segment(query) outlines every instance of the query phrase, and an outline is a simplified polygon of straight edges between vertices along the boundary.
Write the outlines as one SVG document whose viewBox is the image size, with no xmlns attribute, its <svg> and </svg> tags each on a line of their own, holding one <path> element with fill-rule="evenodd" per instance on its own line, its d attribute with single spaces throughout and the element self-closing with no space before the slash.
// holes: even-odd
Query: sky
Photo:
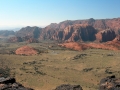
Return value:
<svg viewBox="0 0 120 90">
<path fill-rule="evenodd" d="M 48 25 L 51 23 L 58 23 L 65 20 L 77 20 L 93 18 L 96 19 L 115 18 L 120 17 L 120 0 L 0 0 L 0 29 L 7 29 L 23 27 L 28 26 L 36 26 L 43 27 Z"/>
</svg>

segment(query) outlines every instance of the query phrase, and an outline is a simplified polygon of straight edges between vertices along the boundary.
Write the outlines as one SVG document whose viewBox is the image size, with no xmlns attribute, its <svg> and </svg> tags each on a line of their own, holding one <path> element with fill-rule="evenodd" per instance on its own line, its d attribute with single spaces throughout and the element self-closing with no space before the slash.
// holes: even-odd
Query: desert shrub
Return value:
<svg viewBox="0 0 120 90">
<path fill-rule="evenodd" d="M 88 55 L 86 54 L 79 54 L 75 56 L 74 55 L 73 60 L 85 57 L 86 56 Z"/>
<path fill-rule="evenodd" d="M 86 68 L 82 70 L 85 72 L 87 72 L 93 70 L 93 68 Z"/>
<path fill-rule="evenodd" d="M 10 76 L 10 70 L 7 66 L 6 68 L 0 68 L 0 77 L 6 77 Z"/>
</svg>

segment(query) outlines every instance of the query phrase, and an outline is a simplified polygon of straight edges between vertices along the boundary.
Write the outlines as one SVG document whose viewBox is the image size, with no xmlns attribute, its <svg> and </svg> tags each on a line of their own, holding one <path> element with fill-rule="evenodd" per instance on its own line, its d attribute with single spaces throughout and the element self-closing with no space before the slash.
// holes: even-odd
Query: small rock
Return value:
<svg viewBox="0 0 120 90">
<path fill-rule="evenodd" d="M 79 85 L 73 85 L 67 84 L 63 84 L 57 87 L 56 88 L 55 90 L 83 90 L 81 86 Z"/>
</svg>

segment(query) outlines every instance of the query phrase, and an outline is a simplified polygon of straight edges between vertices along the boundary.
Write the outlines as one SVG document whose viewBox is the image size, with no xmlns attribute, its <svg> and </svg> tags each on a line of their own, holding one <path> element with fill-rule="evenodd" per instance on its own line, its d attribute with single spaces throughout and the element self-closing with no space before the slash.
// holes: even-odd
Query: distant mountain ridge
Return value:
<svg viewBox="0 0 120 90">
<path fill-rule="evenodd" d="M 4 30 L 0 30 L 0 36 L 5 37 L 12 35 L 15 35 L 15 32 L 14 31 Z"/>
<path fill-rule="evenodd" d="M 28 26 L 23 28 L 16 32 L 15 31 L 15 36 L 18 37 L 24 37 L 28 36 L 33 38 L 42 40 L 49 39 L 53 40 L 68 41 L 92 41 L 96 40 L 102 42 L 104 42 L 112 40 L 117 36 L 120 34 L 120 18 L 106 19 L 97 19 L 89 18 L 91 19 L 79 20 L 68 20 L 61 22 L 57 24 L 58 23 L 52 23 L 44 28 L 41 28 L 36 26 L 32 27 Z M 110 39 L 108 39 L 110 36 L 109 34 L 116 34 Z M 99 37 L 106 37 L 108 38 L 105 40 L 101 40 L 104 39 Z M 94 39 L 90 40 L 89 38 L 90 38 L 93 37 L 94 35 Z M 84 38 L 88 38 L 89 39 L 86 39 Z M 109 31 L 110 29 L 111 33 Z M 100 32 L 105 32 L 103 33 Z M 100 34 L 97 34 L 98 33 Z"/>
</svg>

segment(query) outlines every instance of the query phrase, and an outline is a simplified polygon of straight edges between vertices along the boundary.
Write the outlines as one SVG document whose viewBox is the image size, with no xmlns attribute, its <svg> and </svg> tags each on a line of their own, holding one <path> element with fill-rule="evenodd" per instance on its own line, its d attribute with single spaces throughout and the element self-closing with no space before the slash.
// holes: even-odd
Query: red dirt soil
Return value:
<svg viewBox="0 0 120 90">
<path fill-rule="evenodd" d="M 110 41 L 105 43 L 83 43 L 71 42 L 67 43 L 59 44 L 59 46 L 65 47 L 70 49 L 77 50 L 79 51 L 88 49 L 92 48 L 101 49 L 111 50 L 115 50 L 115 51 L 119 50 L 120 44 L 120 42 L 118 41 L 112 40 L 114 41 Z"/>
<path fill-rule="evenodd" d="M 85 50 L 89 48 L 86 44 L 82 43 L 80 44 L 76 42 L 69 42 L 70 43 L 57 44 L 60 46 L 65 47 L 71 49 L 80 51 L 81 50 Z"/>
<path fill-rule="evenodd" d="M 18 55 L 35 55 L 39 52 L 37 50 L 32 47 L 26 46 L 24 46 L 19 48 L 14 52 Z"/>
</svg>

